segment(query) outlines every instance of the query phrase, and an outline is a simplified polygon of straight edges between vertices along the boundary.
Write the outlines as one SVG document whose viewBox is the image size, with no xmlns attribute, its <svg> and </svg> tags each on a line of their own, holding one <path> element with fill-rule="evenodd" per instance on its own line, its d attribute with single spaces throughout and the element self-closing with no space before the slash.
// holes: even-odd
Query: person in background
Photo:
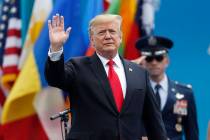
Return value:
<svg viewBox="0 0 210 140">
<path fill-rule="evenodd" d="M 64 64 L 63 45 L 68 38 L 71 29 L 64 30 L 64 17 L 57 15 L 53 16 L 53 20 L 48 22 L 50 43 L 49 57 L 46 63 L 45 74 L 46 79 L 51 86 L 54 86 L 69 92 L 70 104 L 72 113 L 71 126 L 70 132 L 67 139 L 74 140 L 138 140 L 142 139 L 143 133 L 143 124 L 147 132 L 148 140 L 166 140 L 167 138 L 166 133 L 159 108 L 157 103 L 149 81 L 147 72 L 136 64 L 124 59 L 119 55 L 118 50 L 122 41 L 122 35 L 121 26 L 122 18 L 118 15 L 104 14 L 96 16 L 90 21 L 89 28 L 89 35 L 91 44 L 95 49 L 95 53 L 91 57 L 87 56 L 72 58 Z"/>
<path fill-rule="evenodd" d="M 184 134 L 185 136 L 185 140 L 199 140 L 199 134 L 197 120 L 196 104 L 195 103 L 192 87 L 189 85 L 184 85 L 174 81 L 170 80 L 166 73 L 166 70 L 169 64 L 169 60 L 168 51 L 173 47 L 173 42 L 169 39 L 164 37 L 156 36 L 147 36 L 139 39 L 136 43 L 136 48 L 140 50 L 144 60 L 142 60 L 142 57 L 133 61 L 142 65 L 148 71 L 149 75 L 149 79 L 161 111 L 163 119 L 167 133 L 168 138 L 171 140 L 182 140 Z"/>
</svg>

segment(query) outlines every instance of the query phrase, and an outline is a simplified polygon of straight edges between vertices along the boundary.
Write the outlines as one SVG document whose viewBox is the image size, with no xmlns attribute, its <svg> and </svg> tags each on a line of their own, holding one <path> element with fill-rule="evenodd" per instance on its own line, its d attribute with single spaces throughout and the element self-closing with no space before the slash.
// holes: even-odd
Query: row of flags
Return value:
<svg viewBox="0 0 210 140">
<path fill-rule="evenodd" d="M 0 140 L 21 139 L 23 140 L 34 139 L 61 139 L 60 124 L 59 120 L 51 122 L 49 118 L 52 114 L 62 111 L 66 106 L 66 94 L 60 90 L 55 88 L 49 87 L 44 77 L 44 64 L 47 57 L 48 50 L 50 45 L 48 35 L 47 20 L 57 13 L 64 16 L 65 20 L 65 28 L 71 25 L 72 29 L 71 34 L 64 46 L 65 60 L 75 56 L 91 55 L 95 50 L 89 45 L 88 30 L 88 26 L 90 19 L 97 15 L 105 12 L 109 13 L 120 14 L 123 18 L 122 30 L 123 32 L 123 43 L 120 52 L 123 57 L 130 59 L 138 58 L 139 53 L 135 48 L 135 41 L 141 36 L 140 32 L 141 20 L 140 20 L 142 0 L 114 0 L 110 1 L 106 0 L 44 0 L 3 0 L 2 2 L 0 22 L 0 65 L 1 71 L 0 76 L 1 80 L 0 91 L 0 113 L 1 117 L 0 126 Z M 25 6 L 26 2 L 31 9 L 23 9 L 28 12 L 21 12 L 21 6 Z"/>
</svg>

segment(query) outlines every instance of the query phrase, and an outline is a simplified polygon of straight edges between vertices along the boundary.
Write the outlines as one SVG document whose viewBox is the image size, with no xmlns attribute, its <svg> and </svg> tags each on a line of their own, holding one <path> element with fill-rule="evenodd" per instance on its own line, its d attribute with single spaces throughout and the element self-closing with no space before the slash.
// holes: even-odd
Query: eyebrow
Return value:
<svg viewBox="0 0 210 140">
<path fill-rule="evenodd" d="M 103 30 L 98 30 L 99 34 L 101 32 L 106 32 L 107 30 L 110 31 L 116 31 L 117 33 L 117 30 L 113 29 L 101 29 Z"/>
</svg>

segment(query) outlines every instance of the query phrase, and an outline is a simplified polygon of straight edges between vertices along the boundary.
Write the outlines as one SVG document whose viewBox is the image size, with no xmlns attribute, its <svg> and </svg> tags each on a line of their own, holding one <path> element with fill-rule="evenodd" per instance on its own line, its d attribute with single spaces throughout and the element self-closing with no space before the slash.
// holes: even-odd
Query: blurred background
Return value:
<svg viewBox="0 0 210 140">
<path fill-rule="evenodd" d="M 49 47 L 47 20 L 52 18 L 52 15 L 59 13 L 65 17 L 65 27 L 71 26 L 72 29 L 70 37 L 64 46 L 65 60 L 75 56 L 91 55 L 95 50 L 89 45 L 88 30 L 88 23 L 91 18 L 98 14 L 106 12 L 107 13 L 120 14 L 123 18 L 123 23 L 122 27 L 123 35 L 123 42 L 119 51 L 122 56 L 130 60 L 137 58 L 141 55 L 135 48 L 135 43 L 137 39 L 148 34 L 153 34 L 168 37 L 174 41 L 174 47 L 170 53 L 170 65 L 167 72 L 171 79 L 186 84 L 191 84 L 195 93 L 196 102 L 198 113 L 198 118 L 200 133 L 200 139 L 203 140 L 207 138 L 207 126 L 210 119 L 210 73 L 210 19 L 209 12 L 210 1 L 206 0 L 202 0 L 198 1 L 192 0 L 179 1 L 175 0 L 105 0 L 0 0 L 0 84 L 0 140 L 12 140 L 16 139 L 27 140 L 32 138 L 41 140 L 50 139 L 61 139 L 60 120 L 50 121 L 50 116 L 61 111 L 65 108 L 69 107 L 69 102 L 66 98 L 66 94 L 58 89 L 54 88 L 48 86 L 44 78 L 44 65 Z"/>
<path fill-rule="evenodd" d="M 167 36 L 174 41 L 174 47 L 170 53 L 170 57 L 171 63 L 168 69 L 168 73 L 171 79 L 176 80 L 179 82 L 186 84 L 191 84 L 195 94 L 196 103 L 198 112 L 198 120 L 200 132 L 200 139 L 205 140 L 207 131 L 207 123 L 210 119 L 210 89 L 209 85 L 210 81 L 210 74 L 209 76 L 210 68 L 210 17 L 208 8 L 210 5 L 210 0 L 200 0 L 202 1 L 190 0 L 178 1 L 174 0 L 166 1 L 162 0 L 159 11 L 156 12 L 155 21 L 155 33 L 160 35 Z"/>
</svg>

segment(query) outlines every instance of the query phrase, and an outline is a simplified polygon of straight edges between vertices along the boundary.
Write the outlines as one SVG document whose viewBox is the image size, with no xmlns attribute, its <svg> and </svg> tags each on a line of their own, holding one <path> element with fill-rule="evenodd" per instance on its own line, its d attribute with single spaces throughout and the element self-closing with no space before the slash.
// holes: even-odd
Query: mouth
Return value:
<svg viewBox="0 0 210 140">
<path fill-rule="evenodd" d="M 161 69 L 157 68 L 153 68 L 155 67 L 149 69 L 152 71 L 159 71 Z"/>
<path fill-rule="evenodd" d="M 110 42 L 108 43 L 104 43 L 104 45 L 113 45 L 115 43 Z"/>
<path fill-rule="evenodd" d="M 161 69 L 154 67 L 156 68 L 152 68 L 155 70 L 159 70 Z"/>
</svg>

